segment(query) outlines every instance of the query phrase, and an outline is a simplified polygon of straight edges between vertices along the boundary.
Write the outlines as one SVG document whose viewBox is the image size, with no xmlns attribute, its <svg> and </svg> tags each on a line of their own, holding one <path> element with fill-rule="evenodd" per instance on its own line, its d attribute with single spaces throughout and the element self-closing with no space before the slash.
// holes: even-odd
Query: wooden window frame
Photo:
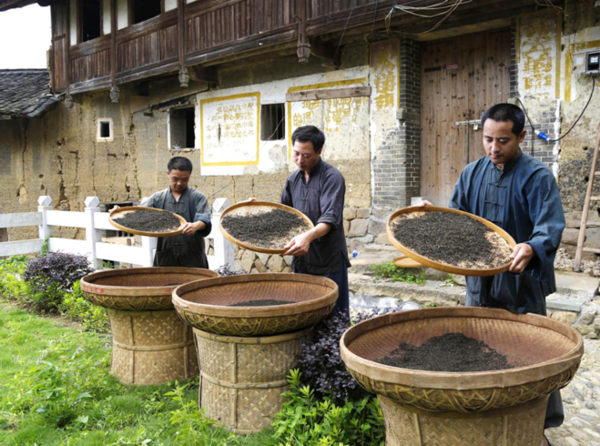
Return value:
<svg viewBox="0 0 600 446">
<path fill-rule="evenodd" d="M 104 8 L 105 4 L 110 6 L 110 2 L 105 2 L 105 0 L 99 0 L 100 5 L 99 6 L 100 10 L 99 19 L 99 36 L 93 39 L 86 41 L 83 40 L 83 8 L 82 4 L 86 1 L 84 0 L 77 0 L 76 4 L 77 20 L 77 45 L 85 42 L 89 42 L 105 35 L 104 30 Z"/>
<path fill-rule="evenodd" d="M 134 25 L 133 20 L 134 10 L 133 5 L 134 1 L 132 0 L 128 0 L 128 26 L 130 26 Z M 160 15 L 164 14 L 165 12 L 165 0 L 160 0 L 160 11 L 161 9 Z M 141 23 L 143 22 L 138 22 Z"/>
</svg>

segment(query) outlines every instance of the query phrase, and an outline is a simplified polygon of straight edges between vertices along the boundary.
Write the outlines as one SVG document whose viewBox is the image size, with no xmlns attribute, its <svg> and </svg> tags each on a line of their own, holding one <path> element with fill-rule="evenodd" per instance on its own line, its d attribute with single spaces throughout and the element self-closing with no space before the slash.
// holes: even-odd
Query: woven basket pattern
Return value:
<svg viewBox="0 0 600 446">
<path fill-rule="evenodd" d="M 85 298 L 91 303 L 108 309 L 112 309 L 130 311 L 146 311 L 172 309 L 173 306 L 170 295 L 148 296 L 112 296 L 93 293 L 83 292 Z"/>
<path fill-rule="evenodd" d="M 508 358 L 509 362 L 521 367 L 530 366 L 548 361 L 566 354 L 574 348 L 574 342 L 560 333 L 543 327 L 502 319 L 467 317 L 444 317 L 409 320 L 383 326 L 373 330 L 367 330 L 351 342 L 348 349 L 362 358 L 376 362 L 396 348 L 401 341 L 419 346 L 429 338 L 447 333 L 458 332 L 473 338 L 482 340 Z M 356 380 L 368 390 L 387 397 L 401 404 L 413 406 L 424 410 L 441 411 L 471 412 L 518 405 L 539 398 L 563 387 L 572 379 L 578 367 L 577 361 L 572 366 L 562 372 L 542 378 L 532 378 L 530 382 L 517 385 L 512 385 L 498 381 L 483 388 L 469 390 L 464 388 L 460 390 L 428 388 L 424 386 L 409 386 L 388 382 L 378 377 L 365 376 L 355 370 L 350 370 Z M 412 373 L 416 372 L 398 368 L 397 374 Z M 422 371 L 423 376 L 431 375 L 431 372 Z M 501 373 L 498 379 L 503 380 Z M 476 375 L 470 374 L 476 380 Z"/>
<path fill-rule="evenodd" d="M 430 338 L 448 333 L 462 333 L 466 336 L 481 340 L 500 353 L 507 356 L 508 361 L 518 366 L 527 366 L 543 362 L 557 357 L 573 348 L 573 342 L 559 333 L 537 326 L 505 320 L 489 318 L 460 317 L 422 319 L 389 325 L 365 333 L 353 341 L 348 347 L 355 353 L 365 359 L 376 361 L 385 356 L 389 355 L 391 351 L 397 348 L 400 342 L 404 342 L 419 346 Z"/>
<path fill-rule="evenodd" d="M 183 320 L 188 324 L 195 328 L 215 334 L 238 336 L 268 336 L 283 333 L 287 333 L 296 331 L 313 326 L 330 314 L 335 304 L 331 304 L 309 312 L 289 315 L 281 315 L 274 317 L 226 317 L 206 315 L 189 311 L 178 306 L 176 308 Z"/>
<path fill-rule="evenodd" d="M 438 446 L 461 445 L 492 446 L 536 446 L 542 444 L 543 432 L 543 425 L 548 397 L 541 398 L 522 410 L 517 410 L 513 413 L 505 413 L 491 414 L 483 420 L 475 414 L 464 418 L 449 418 L 433 416 L 422 413 L 415 413 L 407 411 L 390 400 L 383 397 L 379 397 L 380 404 L 383 412 L 386 425 L 386 446 Z"/>
<path fill-rule="evenodd" d="M 312 326 L 330 314 L 335 304 L 338 294 L 338 287 L 332 280 L 323 277 L 288 273 L 263 273 L 222 277 L 189 283 L 173 290 L 173 302 L 182 319 L 195 328 L 215 334 L 238 336 L 266 336 L 297 331 Z M 231 306 L 253 300 L 283 300 L 290 304 L 248 307 Z"/>
<path fill-rule="evenodd" d="M 111 373 L 124 383 L 144 385 L 151 384 L 159 384 L 179 379 L 186 379 L 198 374 L 198 367 L 196 351 L 193 341 L 193 335 L 191 329 L 181 322 L 174 310 L 139 312 L 123 311 L 107 309 L 113 336 L 113 351 L 111 367 Z"/>
<path fill-rule="evenodd" d="M 226 306 L 246 301 L 260 299 L 270 299 L 287 301 L 291 303 L 305 302 L 319 298 L 332 291 L 331 287 L 318 283 L 307 282 L 305 278 L 299 277 L 299 281 L 294 281 L 294 274 L 287 274 L 289 280 L 282 281 L 268 280 L 261 279 L 257 273 L 257 281 L 251 281 L 253 275 L 247 276 L 247 281 L 239 283 L 226 283 L 227 278 L 221 278 L 218 284 L 210 286 L 211 282 L 207 282 L 197 289 L 190 291 L 179 297 L 191 303 Z M 229 280 L 236 280 L 235 276 Z"/>
<path fill-rule="evenodd" d="M 560 374 L 538 381 L 511 387 L 468 390 L 438 389 L 409 387 L 372 379 L 351 370 L 352 376 L 369 392 L 384 396 L 398 403 L 424 410 L 439 412 L 460 412 L 465 413 L 504 408 L 522 404 L 548 395 L 553 392 L 562 388 L 571 381 L 577 369 L 577 365 Z"/>
<path fill-rule="evenodd" d="M 302 345 L 307 340 L 309 335 L 306 331 L 287 335 L 278 335 L 274 341 L 268 337 L 246 338 L 209 338 L 202 336 L 195 329 L 201 373 L 201 385 L 200 406 L 206 410 L 207 417 L 217 420 L 225 427 L 239 433 L 257 432 L 270 426 L 276 414 L 281 410 L 283 402 L 281 394 L 287 390 L 286 378 L 291 368 L 297 367 Z"/>
<path fill-rule="evenodd" d="M 216 272 L 199 268 L 161 267 L 163 268 L 138 268 L 96 272 L 85 276 L 82 281 L 82 290 L 85 298 L 93 304 L 106 308 L 135 311 L 160 310 L 173 308 L 171 293 L 176 286 L 197 280 L 207 279 L 218 276 Z"/>
</svg>

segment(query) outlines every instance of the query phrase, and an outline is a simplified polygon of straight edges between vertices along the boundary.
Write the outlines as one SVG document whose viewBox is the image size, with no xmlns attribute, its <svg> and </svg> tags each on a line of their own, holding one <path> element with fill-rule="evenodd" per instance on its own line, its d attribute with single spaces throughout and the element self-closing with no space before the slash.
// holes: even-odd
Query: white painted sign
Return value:
<svg viewBox="0 0 600 446">
<path fill-rule="evenodd" d="M 234 166 L 258 164 L 259 158 L 259 128 L 260 92 L 200 100 L 201 144 L 201 158 L 203 173 L 207 173 L 205 168 L 212 166 Z"/>
</svg>

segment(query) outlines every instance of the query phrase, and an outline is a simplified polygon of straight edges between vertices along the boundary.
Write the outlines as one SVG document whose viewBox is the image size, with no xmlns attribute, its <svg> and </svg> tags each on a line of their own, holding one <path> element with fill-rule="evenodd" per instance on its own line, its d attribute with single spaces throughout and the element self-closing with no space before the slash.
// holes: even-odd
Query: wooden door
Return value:
<svg viewBox="0 0 600 446">
<path fill-rule="evenodd" d="M 473 123 L 469 124 L 464 122 L 479 120 L 485 110 L 496 103 L 505 102 L 509 98 L 510 30 L 502 30 L 461 36 L 453 39 L 423 44 L 421 78 L 421 195 L 439 206 L 447 206 L 454 186 L 463 167 L 484 155 L 481 129 Z"/>
</svg>

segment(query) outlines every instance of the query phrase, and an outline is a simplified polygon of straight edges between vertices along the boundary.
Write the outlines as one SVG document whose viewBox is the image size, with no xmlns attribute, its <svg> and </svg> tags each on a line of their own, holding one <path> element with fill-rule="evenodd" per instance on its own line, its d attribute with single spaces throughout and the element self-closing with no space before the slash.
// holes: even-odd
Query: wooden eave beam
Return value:
<svg viewBox="0 0 600 446">
<path fill-rule="evenodd" d="M 371 95 L 371 87 L 350 87 L 346 88 L 327 89 L 315 90 L 310 90 L 294 92 L 286 94 L 286 101 L 291 102 L 315 100 L 319 100 L 354 97 L 367 97 Z"/>
</svg>

